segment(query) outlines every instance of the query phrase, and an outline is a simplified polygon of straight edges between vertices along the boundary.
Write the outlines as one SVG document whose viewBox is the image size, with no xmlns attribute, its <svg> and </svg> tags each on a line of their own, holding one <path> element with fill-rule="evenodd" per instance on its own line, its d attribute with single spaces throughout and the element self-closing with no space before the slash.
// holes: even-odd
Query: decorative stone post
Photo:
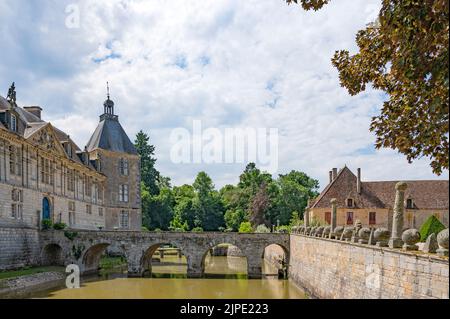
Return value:
<svg viewBox="0 0 450 319">
<path fill-rule="evenodd" d="M 305 209 L 304 214 L 304 225 L 305 227 L 309 227 L 309 209 L 310 209 L 308 205 Z"/>
<path fill-rule="evenodd" d="M 330 201 L 331 205 L 331 229 L 329 237 L 330 239 L 334 237 L 335 237 L 334 231 L 335 231 L 337 220 L 337 202 L 336 198 L 332 198 Z"/>
<path fill-rule="evenodd" d="M 404 218 L 404 193 L 407 188 L 407 184 L 404 182 L 398 182 L 395 186 L 396 192 L 393 217 L 392 230 L 391 237 L 389 241 L 389 248 L 398 248 L 402 247 L 403 243 L 401 237 L 403 228 Z"/>
</svg>

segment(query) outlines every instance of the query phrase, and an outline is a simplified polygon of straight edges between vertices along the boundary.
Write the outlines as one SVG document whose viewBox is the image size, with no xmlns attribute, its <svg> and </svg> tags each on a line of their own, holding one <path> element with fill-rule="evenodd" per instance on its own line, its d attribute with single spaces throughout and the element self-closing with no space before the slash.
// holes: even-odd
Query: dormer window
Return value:
<svg viewBox="0 0 450 319">
<path fill-rule="evenodd" d="M 15 132 L 17 131 L 17 119 L 15 115 L 11 114 L 11 130 Z"/>
<path fill-rule="evenodd" d="M 72 158 L 72 148 L 70 143 L 66 143 L 65 146 L 66 152 L 69 158 Z"/>
<path fill-rule="evenodd" d="M 346 201 L 347 203 L 347 207 L 354 207 L 354 200 L 352 198 L 348 198 Z"/>
<path fill-rule="evenodd" d="M 412 199 L 410 198 L 408 198 L 406 202 L 406 208 L 409 209 L 413 209 L 414 207 L 414 203 Z"/>
</svg>

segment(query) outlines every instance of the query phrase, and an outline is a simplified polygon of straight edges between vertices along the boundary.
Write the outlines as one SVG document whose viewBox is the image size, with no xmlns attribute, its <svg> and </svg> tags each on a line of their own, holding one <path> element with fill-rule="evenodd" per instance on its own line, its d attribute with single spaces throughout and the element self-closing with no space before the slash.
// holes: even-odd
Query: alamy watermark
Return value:
<svg viewBox="0 0 450 319">
<path fill-rule="evenodd" d="M 69 274 L 67 275 L 65 283 L 67 288 L 71 289 L 74 288 L 80 288 L 80 270 L 78 265 L 74 264 L 69 264 L 66 268 L 65 272 Z"/>
<path fill-rule="evenodd" d="M 80 28 L 80 8 L 78 4 L 77 4 L 71 3 L 73 4 L 68 4 L 65 8 L 66 17 L 65 20 L 65 26 L 70 29 L 76 29 Z"/>
<path fill-rule="evenodd" d="M 171 145 L 170 154 L 170 158 L 173 163 L 203 163 L 208 164 L 217 163 L 245 163 L 252 162 L 257 163 L 260 168 L 273 174 L 277 172 L 278 168 L 278 128 L 256 128 L 252 127 L 238 128 L 224 128 L 220 129 L 211 127 L 203 129 L 202 124 L 200 120 L 193 120 L 192 131 L 185 128 L 176 128 L 171 131 L 170 138 Z"/>
</svg>

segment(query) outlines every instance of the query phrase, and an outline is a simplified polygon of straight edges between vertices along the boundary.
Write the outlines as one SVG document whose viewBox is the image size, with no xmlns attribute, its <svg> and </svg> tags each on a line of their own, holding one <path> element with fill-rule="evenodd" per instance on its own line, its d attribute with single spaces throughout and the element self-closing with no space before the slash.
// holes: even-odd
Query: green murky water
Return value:
<svg viewBox="0 0 450 319">
<path fill-rule="evenodd" d="M 174 298 L 187 299 L 193 298 L 210 299 L 227 298 L 232 299 L 265 298 L 274 299 L 300 299 L 305 298 L 304 292 L 288 280 L 281 280 L 276 277 L 277 269 L 267 263 L 263 263 L 263 273 L 267 275 L 262 279 L 247 279 L 246 273 L 247 265 L 246 258 L 238 257 L 207 256 L 205 262 L 205 278 L 197 279 L 186 278 L 186 260 L 175 255 L 167 255 L 162 258 L 154 258 L 152 265 L 152 278 L 126 278 L 126 274 L 122 274 L 120 270 L 113 273 L 82 279 L 82 287 L 78 289 L 62 289 L 37 293 L 31 296 L 36 298 L 81 299 L 97 298 L 102 299 L 121 298 L 166 299 Z"/>
</svg>

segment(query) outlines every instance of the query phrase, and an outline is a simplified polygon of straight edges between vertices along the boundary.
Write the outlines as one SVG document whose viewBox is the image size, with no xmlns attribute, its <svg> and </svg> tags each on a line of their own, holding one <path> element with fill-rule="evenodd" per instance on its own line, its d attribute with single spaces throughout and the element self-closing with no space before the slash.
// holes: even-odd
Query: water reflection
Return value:
<svg viewBox="0 0 450 319">
<path fill-rule="evenodd" d="M 187 265 L 186 257 L 167 254 L 160 258 L 152 258 L 152 273 L 151 278 L 126 278 L 126 267 L 121 266 L 107 271 L 102 271 L 100 275 L 82 278 L 82 287 L 78 289 L 62 289 L 33 294 L 32 297 L 57 298 L 79 298 L 83 299 L 96 298 L 104 299 L 125 298 L 160 298 L 164 299 L 177 298 L 186 299 L 195 298 L 206 299 L 227 298 L 234 299 L 263 298 L 298 299 L 305 298 L 304 292 L 288 280 L 278 280 L 276 267 L 262 260 L 263 272 L 268 276 L 263 279 L 247 279 L 247 261 L 245 257 L 221 256 L 205 256 L 205 278 L 199 279 L 186 279 Z"/>
</svg>

